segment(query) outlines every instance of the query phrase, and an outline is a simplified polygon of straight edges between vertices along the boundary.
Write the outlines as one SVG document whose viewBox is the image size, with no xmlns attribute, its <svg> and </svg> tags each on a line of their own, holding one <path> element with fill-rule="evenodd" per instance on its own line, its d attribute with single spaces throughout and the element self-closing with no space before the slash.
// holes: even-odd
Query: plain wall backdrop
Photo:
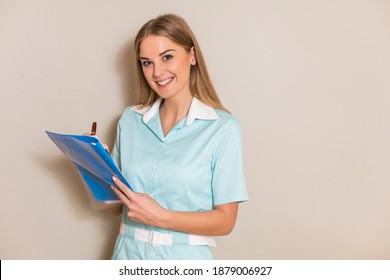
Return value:
<svg viewBox="0 0 390 280">
<path fill-rule="evenodd" d="M 98 121 L 98 136 L 112 147 L 115 138 L 116 124 L 124 108 L 134 103 L 134 54 L 131 43 L 142 24 L 150 19 L 167 12 L 177 13 L 186 19 L 197 36 L 214 83 L 223 102 L 237 117 L 242 125 L 244 138 L 244 165 L 250 201 L 240 205 L 238 221 L 232 234 L 217 240 L 218 246 L 214 251 L 216 259 L 390 259 L 390 32 L 390 2 L 385 0 L 340 0 L 322 1 L 296 0 L 184 1 L 88 0 L 82 1 L 38 0 L 34 1 L 0 0 L 0 123 L 1 127 L 0 246 L 0 259 L 109 259 L 121 220 L 102 211 L 93 211 L 76 169 L 46 136 L 45 130 L 77 134 L 89 131 L 92 121 Z"/>
</svg>

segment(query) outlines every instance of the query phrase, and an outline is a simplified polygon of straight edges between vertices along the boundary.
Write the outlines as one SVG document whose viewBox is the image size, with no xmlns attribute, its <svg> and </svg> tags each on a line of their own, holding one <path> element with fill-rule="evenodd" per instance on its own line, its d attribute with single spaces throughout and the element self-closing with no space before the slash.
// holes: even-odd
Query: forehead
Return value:
<svg viewBox="0 0 390 280">
<path fill-rule="evenodd" d="M 179 45 L 176 44 L 168 38 L 164 36 L 149 35 L 146 38 L 141 41 L 140 46 L 140 54 L 138 54 L 142 57 L 147 57 L 158 56 L 158 55 L 166 50 L 170 49 L 179 50 L 184 50 L 184 48 Z"/>
</svg>

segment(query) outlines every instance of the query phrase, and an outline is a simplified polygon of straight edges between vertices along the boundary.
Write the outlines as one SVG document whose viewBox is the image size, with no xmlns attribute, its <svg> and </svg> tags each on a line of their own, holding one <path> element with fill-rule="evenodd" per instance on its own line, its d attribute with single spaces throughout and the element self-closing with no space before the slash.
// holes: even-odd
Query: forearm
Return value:
<svg viewBox="0 0 390 280">
<path fill-rule="evenodd" d="M 229 234 L 232 230 L 235 224 L 238 210 L 238 202 L 233 202 L 215 206 L 213 210 L 202 212 L 184 212 L 172 211 L 165 209 L 147 194 L 141 193 L 136 193 L 132 191 L 118 179 L 113 176 L 113 180 L 120 189 L 113 188 L 114 191 L 127 207 L 127 214 L 128 218 L 134 221 L 148 225 L 200 235 L 206 235 L 210 236 L 225 235 Z"/>
<path fill-rule="evenodd" d="M 232 230 L 236 220 L 238 207 L 238 203 L 230 203 L 224 205 L 216 206 L 213 210 L 202 212 L 186 212 L 168 211 L 162 220 L 158 224 L 159 227 L 180 231 L 198 235 L 217 236 L 228 235 Z"/>
</svg>

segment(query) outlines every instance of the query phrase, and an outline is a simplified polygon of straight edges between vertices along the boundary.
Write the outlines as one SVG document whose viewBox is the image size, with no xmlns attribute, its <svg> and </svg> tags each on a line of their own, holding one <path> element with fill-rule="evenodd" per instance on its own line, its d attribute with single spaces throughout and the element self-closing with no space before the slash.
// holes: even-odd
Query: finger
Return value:
<svg viewBox="0 0 390 280">
<path fill-rule="evenodd" d="M 130 190 L 131 189 L 124 184 L 124 183 L 114 176 L 112 178 L 114 182 L 119 188 L 130 200 L 135 199 L 135 197 L 134 192 Z"/>
<path fill-rule="evenodd" d="M 115 192 L 118 197 L 125 205 L 129 207 L 130 205 L 130 201 L 126 195 L 115 187 L 111 186 L 112 190 Z"/>
</svg>

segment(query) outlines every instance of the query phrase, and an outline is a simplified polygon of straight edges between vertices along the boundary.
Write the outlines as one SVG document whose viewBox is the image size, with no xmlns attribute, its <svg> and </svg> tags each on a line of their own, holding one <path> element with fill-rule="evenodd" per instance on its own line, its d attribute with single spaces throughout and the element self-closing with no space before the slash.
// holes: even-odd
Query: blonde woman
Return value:
<svg viewBox="0 0 390 280">
<path fill-rule="evenodd" d="M 133 192 L 117 179 L 115 191 L 124 204 L 113 212 L 122 213 L 122 222 L 113 253 L 112 259 L 213 259 L 209 246 L 215 246 L 214 236 L 228 235 L 235 225 L 239 203 L 247 200 L 247 196 L 242 163 L 242 152 L 241 129 L 237 120 L 222 105 L 211 82 L 201 50 L 193 33 L 185 21 L 177 15 L 167 14 L 148 21 L 140 30 L 135 40 L 135 49 L 137 57 L 138 81 L 138 105 L 126 109 L 118 123 L 116 143 L 111 155 L 135 191 Z"/>
</svg>

